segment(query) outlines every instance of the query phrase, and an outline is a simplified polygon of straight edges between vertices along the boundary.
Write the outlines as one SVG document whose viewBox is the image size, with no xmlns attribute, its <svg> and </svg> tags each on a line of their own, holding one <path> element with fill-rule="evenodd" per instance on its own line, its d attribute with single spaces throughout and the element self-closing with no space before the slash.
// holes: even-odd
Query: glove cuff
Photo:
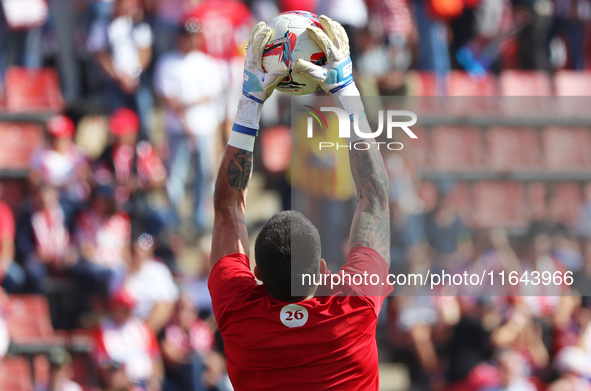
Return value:
<svg viewBox="0 0 591 391">
<path fill-rule="evenodd" d="M 256 135 L 259 128 L 259 124 L 261 116 L 263 104 L 250 99 L 245 96 L 242 96 L 239 101 L 234 123 L 249 129 L 254 130 L 254 134 L 251 134 L 252 132 L 241 131 L 241 133 Z"/>
<path fill-rule="evenodd" d="M 245 134 L 235 130 L 234 129 L 231 133 L 227 143 L 228 145 L 233 147 L 251 152 L 253 152 L 255 143 L 256 137 L 251 135 Z M 236 123 L 234 126 L 236 127 Z"/>
<path fill-rule="evenodd" d="M 332 95 L 336 106 L 345 110 L 350 117 L 354 113 L 363 111 L 364 107 L 360 95 L 360 93 L 356 86 L 354 82 L 345 88 Z"/>
</svg>

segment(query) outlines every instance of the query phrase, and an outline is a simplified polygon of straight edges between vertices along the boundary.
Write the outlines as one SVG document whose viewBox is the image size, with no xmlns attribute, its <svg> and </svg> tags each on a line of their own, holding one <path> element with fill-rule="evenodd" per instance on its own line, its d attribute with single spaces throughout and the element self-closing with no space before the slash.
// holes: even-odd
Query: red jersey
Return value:
<svg viewBox="0 0 591 391">
<path fill-rule="evenodd" d="M 189 17 L 198 19 L 201 25 L 205 43 L 204 52 L 218 59 L 229 60 L 236 56 L 243 56 L 250 32 L 250 30 L 254 24 L 252 16 L 248 8 L 244 3 L 234 0 L 210 0 L 202 2 L 194 9 L 189 13 Z"/>
<path fill-rule="evenodd" d="M 273 299 L 262 285 L 257 285 L 247 257 L 242 254 L 232 254 L 221 259 L 213 268 L 208 282 L 214 314 L 224 340 L 228 374 L 236 391 L 269 390 L 344 390 L 373 391 L 379 388 L 377 343 L 375 338 L 377 318 L 384 299 L 393 289 L 387 284 L 368 288 L 361 286 L 340 286 L 332 291 L 326 290 L 327 296 L 319 296 L 293 304 Z M 355 247 L 350 251 L 348 261 L 340 271 L 352 274 L 374 273 L 378 275 L 381 281 L 386 281 L 389 266 L 375 250 L 363 247 Z"/>
</svg>

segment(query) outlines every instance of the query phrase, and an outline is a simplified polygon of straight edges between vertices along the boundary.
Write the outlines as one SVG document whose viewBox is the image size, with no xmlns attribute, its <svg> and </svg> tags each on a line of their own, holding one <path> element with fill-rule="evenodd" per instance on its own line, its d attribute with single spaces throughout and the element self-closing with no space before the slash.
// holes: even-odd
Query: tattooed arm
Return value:
<svg viewBox="0 0 591 391">
<path fill-rule="evenodd" d="M 252 171 L 252 165 L 253 153 L 245 150 L 227 146 L 225 150 L 216 181 L 214 197 L 214 213 L 215 211 L 212 245 L 210 260 L 211 267 L 224 256 L 235 253 L 249 254 L 249 245 L 248 234 L 245 219 L 245 202 L 247 189 Z"/>
<path fill-rule="evenodd" d="M 357 208 L 352 223 L 349 240 L 350 248 L 361 246 L 372 248 L 382 256 L 388 265 L 390 264 L 390 225 L 388 196 L 389 190 L 388 177 L 382 157 L 377 148 L 372 147 L 367 150 L 357 150 L 352 147 L 349 153 L 351 169 L 357 190 L 358 199 Z M 366 142 L 372 140 L 361 140 Z"/>
</svg>

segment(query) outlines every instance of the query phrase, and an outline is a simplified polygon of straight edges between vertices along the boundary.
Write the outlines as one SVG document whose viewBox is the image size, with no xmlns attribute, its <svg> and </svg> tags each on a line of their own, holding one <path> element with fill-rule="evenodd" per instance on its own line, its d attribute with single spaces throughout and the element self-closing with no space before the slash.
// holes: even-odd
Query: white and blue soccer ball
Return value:
<svg viewBox="0 0 591 391">
<path fill-rule="evenodd" d="M 316 15 L 305 11 L 290 11 L 279 15 L 268 23 L 273 32 L 264 52 L 262 62 L 264 70 L 268 72 L 282 69 L 281 64 L 285 64 L 289 69 L 289 75 L 282 80 L 275 88 L 281 92 L 292 95 L 304 95 L 313 93 L 320 88 L 317 83 L 304 76 L 298 75 L 292 75 L 292 68 L 298 59 L 303 59 L 322 66 L 326 61 L 326 56 L 322 51 L 309 37 L 306 30 L 308 26 L 322 27 Z"/>
</svg>

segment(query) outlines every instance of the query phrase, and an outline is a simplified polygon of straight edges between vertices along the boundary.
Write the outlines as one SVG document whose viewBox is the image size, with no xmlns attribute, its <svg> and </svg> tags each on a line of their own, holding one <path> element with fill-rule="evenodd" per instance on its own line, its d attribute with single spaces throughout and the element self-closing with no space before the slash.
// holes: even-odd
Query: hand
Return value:
<svg viewBox="0 0 591 391">
<path fill-rule="evenodd" d="M 352 65 L 350 57 L 349 40 L 343 27 L 338 23 L 323 15 L 319 17 L 320 23 L 323 29 L 316 27 L 308 27 L 307 30 L 309 36 L 327 56 L 327 63 L 322 67 L 311 63 L 311 62 L 300 59 L 295 63 L 293 73 L 303 75 L 308 77 L 319 84 L 327 93 L 334 94 L 353 84 Z"/>
<path fill-rule="evenodd" d="M 119 77 L 118 81 L 121 89 L 124 93 L 130 94 L 134 93 L 137 89 L 139 85 L 139 79 L 133 77 L 126 74 L 120 74 Z"/>
<path fill-rule="evenodd" d="M 261 104 L 271 95 L 275 87 L 282 79 L 288 75 L 288 67 L 282 64 L 284 69 L 270 72 L 264 72 L 262 65 L 262 57 L 263 53 L 273 31 L 263 22 L 259 22 L 252 31 L 248 43 L 243 80 L 243 96 Z"/>
</svg>

